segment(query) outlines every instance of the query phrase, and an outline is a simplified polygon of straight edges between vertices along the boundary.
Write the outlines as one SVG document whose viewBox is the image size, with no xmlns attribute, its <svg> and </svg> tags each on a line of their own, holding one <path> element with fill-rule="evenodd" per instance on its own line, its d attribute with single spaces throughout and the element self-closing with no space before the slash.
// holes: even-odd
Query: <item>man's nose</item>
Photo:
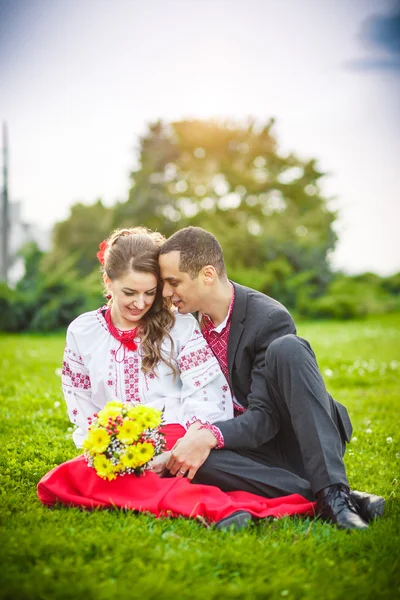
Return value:
<svg viewBox="0 0 400 600">
<path fill-rule="evenodd" d="M 162 293 L 164 298 L 166 298 L 171 297 L 173 293 L 172 288 L 168 283 L 169 282 L 164 282 L 163 287 Z"/>
</svg>

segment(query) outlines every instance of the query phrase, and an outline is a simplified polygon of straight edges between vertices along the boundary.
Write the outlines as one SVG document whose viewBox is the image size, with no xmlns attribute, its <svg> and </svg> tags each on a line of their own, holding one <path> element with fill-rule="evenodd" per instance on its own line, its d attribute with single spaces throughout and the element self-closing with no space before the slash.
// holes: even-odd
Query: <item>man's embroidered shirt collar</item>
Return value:
<svg viewBox="0 0 400 600">
<path fill-rule="evenodd" d="M 227 326 L 231 316 L 234 305 L 235 297 L 235 290 L 233 285 L 231 282 L 232 290 L 232 298 L 228 310 L 227 314 L 224 320 L 215 328 L 214 323 L 210 316 L 205 313 L 199 312 L 199 321 L 202 322 L 204 327 L 208 330 L 214 330 L 216 333 L 221 334 Z"/>
</svg>

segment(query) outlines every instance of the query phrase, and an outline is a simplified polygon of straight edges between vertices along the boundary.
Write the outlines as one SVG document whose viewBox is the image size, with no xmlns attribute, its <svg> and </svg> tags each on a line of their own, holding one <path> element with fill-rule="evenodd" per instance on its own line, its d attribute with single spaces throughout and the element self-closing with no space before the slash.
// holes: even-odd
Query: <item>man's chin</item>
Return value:
<svg viewBox="0 0 400 600">
<path fill-rule="evenodd" d="M 182 303 L 177 303 L 179 304 L 174 305 L 176 309 L 179 313 L 180 314 L 187 314 L 191 311 L 188 311 L 186 308 Z"/>
</svg>

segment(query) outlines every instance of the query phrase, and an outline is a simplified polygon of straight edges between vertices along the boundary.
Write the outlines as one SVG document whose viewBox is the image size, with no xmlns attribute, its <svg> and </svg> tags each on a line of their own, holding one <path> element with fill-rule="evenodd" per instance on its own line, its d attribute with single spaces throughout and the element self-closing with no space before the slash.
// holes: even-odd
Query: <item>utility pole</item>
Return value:
<svg viewBox="0 0 400 600">
<path fill-rule="evenodd" d="M 6 122 L 3 122 L 2 132 L 3 150 L 3 186 L 1 220 L 1 263 L 0 280 L 8 282 L 9 250 L 9 231 L 10 227 L 9 218 L 8 178 L 8 143 L 7 126 Z"/>
</svg>

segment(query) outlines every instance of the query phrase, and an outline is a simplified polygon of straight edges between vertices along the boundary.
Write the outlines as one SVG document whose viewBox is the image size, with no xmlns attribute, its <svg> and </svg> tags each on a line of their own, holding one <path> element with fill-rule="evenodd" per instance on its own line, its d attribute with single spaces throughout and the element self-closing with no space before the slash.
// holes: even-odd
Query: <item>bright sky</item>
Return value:
<svg viewBox="0 0 400 600">
<path fill-rule="evenodd" d="M 0 119 L 8 122 L 10 141 L 10 199 L 23 201 L 23 218 L 47 227 L 68 216 L 70 205 L 78 201 L 91 203 L 99 196 L 109 205 L 127 198 L 130 171 L 134 165 L 138 138 L 151 120 L 162 119 L 229 117 L 240 119 L 252 116 L 265 123 L 272 115 L 277 121 L 275 131 L 282 150 L 293 150 L 302 157 L 317 157 L 321 169 L 331 174 L 325 180 L 324 193 L 335 198 L 332 205 L 339 210 L 339 242 L 333 260 L 334 266 L 353 273 L 371 269 L 384 275 L 400 270 L 399 226 L 400 222 L 399 128 L 400 78 L 398 38 L 394 62 L 389 50 L 361 39 L 367 18 L 391 13 L 396 5 L 390 0 L 0 0 Z"/>
</svg>

